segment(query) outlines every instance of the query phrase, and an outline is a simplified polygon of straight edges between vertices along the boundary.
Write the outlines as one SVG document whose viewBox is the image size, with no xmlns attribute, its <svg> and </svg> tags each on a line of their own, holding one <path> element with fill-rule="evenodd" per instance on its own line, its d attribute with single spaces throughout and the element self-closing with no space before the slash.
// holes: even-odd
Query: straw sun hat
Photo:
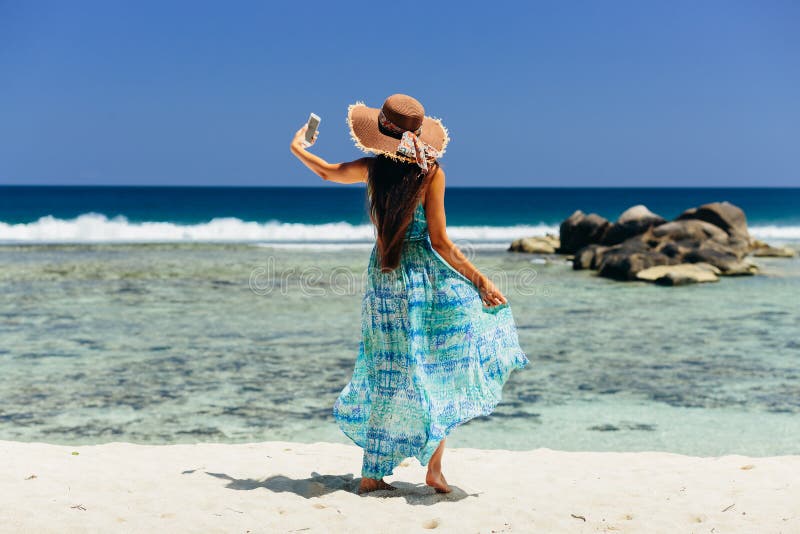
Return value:
<svg viewBox="0 0 800 534">
<path fill-rule="evenodd" d="M 439 119 L 426 116 L 423 105 L 411 96 L 400 94 L 395 94 L 388 97 L 381 108 L 370 108 L 360 101 L 348 106 L 347 121 L 351 136 L 357 147 L 367 153 L 382 154 L 396 160 L 415 162 L 426 173 L 428 169 L 428 163 L 443 155 L 449 140 L 448 131 Z"/>
</svg>

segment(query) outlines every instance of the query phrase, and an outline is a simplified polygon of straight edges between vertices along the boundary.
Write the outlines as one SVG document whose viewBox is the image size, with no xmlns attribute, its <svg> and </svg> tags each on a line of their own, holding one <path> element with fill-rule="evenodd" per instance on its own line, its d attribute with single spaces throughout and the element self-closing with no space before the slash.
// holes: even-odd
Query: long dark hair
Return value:
<svg viewBox="0 0 800 534">
<path fill-rule="evenodd" d="M 406 231 L 410 223 L 417 204 L 428 183 L 438 167 L 438 162 L 433 162 L 426 174 L 422 172 L 417 164 L 398 160 L 382 155 L 378 155 L 373 158 L 367 184 L 370 217 L 377 230 L 376 242 L 381 264 L 381 270 L 385 272 L 394 270 L 399 264 Z"/>
</svg>

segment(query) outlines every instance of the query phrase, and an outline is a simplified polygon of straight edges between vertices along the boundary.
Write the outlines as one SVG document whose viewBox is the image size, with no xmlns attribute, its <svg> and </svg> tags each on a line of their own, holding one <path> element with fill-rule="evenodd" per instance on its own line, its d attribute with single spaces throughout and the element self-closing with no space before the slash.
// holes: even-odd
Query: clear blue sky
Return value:
<svg viewBox="0 0 800 534">
<path fill-rule="evenodd" d="M 378 107 L 391 92 L 414 95 L 450 128 L 452 141 L 443 161 L 450 185 L 585 186 L 800 186 L 800 1 L 766 1 L 442 2 L 352 2 L 0 1 L 0 184 L 63 184 L 317 185 L 322 182 L 298 163 L 287 150 L 291 136 L 313 110 L 323 118 L 316 152 L 332 161 L 351 159 L 362 155 L 351 145 L 345 123 L 346 106 L 357 99 Z"/>
</svg>

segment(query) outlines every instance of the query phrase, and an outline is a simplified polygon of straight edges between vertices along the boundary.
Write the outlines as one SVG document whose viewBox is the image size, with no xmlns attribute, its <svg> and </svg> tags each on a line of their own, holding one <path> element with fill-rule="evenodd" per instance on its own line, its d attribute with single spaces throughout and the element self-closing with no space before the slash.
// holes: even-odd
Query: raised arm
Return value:
<svg viewBox="0 0 800 534">
<path fill-rule="evenodd" d="M 425 211 L 431 243 L 433 247 L 451 266 L 470 280 L 478 287 L 484 304 L 491 306 L 506 303 L 506 299 L 493 283 L 474 266 L 451 240 L 447 234 L 444 203 L 445 181 L 444 171 L 439 166 L 428 187 L 425 197 Z"/>
<path fill-rule="evenodd" d="M 365 157 L 353 161 L 340 163 L 329 163 L 322 158 L 309 152 L 303 144 L 307 127 L 305 124 L 295 135 L 290 146 L 292 153 L 307 167 L 326 181 L 348 184 L 366 182 L 369 170 L 369 162 L 371 158 Z M 314 144 L 318 135 L 317 131 L 309 146 Z"/>
</svg>

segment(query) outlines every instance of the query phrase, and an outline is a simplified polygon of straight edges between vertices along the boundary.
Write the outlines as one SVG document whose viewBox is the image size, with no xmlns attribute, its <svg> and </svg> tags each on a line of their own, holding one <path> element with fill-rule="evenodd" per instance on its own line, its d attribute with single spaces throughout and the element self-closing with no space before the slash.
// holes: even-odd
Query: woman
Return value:
<svg viewBox="0 0 800 534">
<path fill-rule="evenodd" d="M 329 181 L 346 184 L 366 183 L 372 221 L 376 229 L 376 242 L 369 261 L 365 293 L 362 300 L 362 334 L 353 376 L 334 404 L 334 415 L 342 431 L 364 450 L 359 493 L 394 487 L 383 481 L 403 459 L 413 456 L 428 467 L 426 484 L 443 493 L 451 491 L 441 469 L 446 437 L 453 428 L 475 417 L 491 413 L 500 400 L 502 387 L 512 370 L 523 367 L 528 361 L 520 346 L 508 301 L 493 283 L 473 265 L 447 236 L 444 205 L 445 175 L 438 162 L 450 138 L 440 120 L 425 116 L 423 106 L 409 95 L 391 95 L 380 110 L 357 103 L 347 109 L 351 136 L 359 148 L 376 156 L 333 165 L 307 151 L 304 138 L 306 127 L 299 129 L 290 145 L 293 153 L 314 172 Z"/>
</svg>

